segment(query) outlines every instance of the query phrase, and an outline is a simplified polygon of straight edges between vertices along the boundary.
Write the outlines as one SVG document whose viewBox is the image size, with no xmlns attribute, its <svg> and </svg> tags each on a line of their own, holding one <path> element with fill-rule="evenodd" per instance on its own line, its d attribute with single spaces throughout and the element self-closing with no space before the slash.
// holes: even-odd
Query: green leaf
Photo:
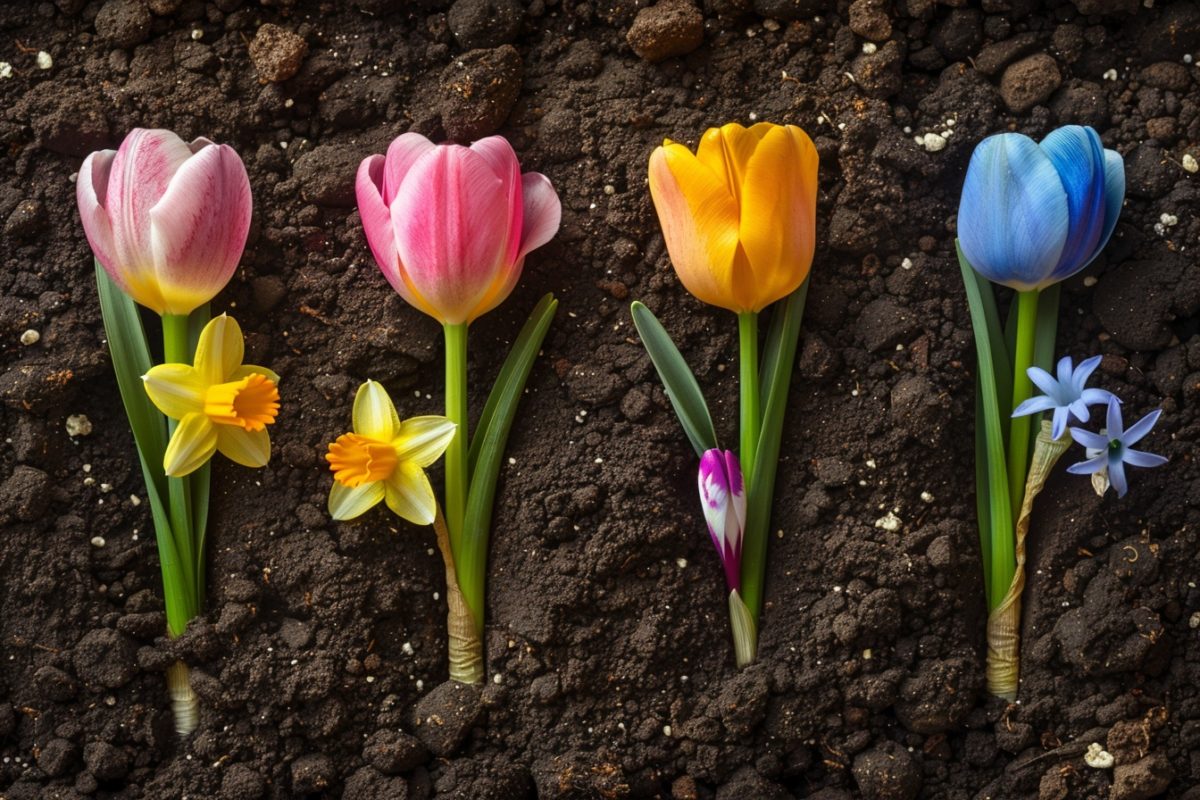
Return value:
<svg viewBox="0 0 1200 800">
<path fill-rule="evenodd" d="M 999 376 L 1011 373 L 1011 368 L 1007 362 L 1001 365 L 996 364 L 997 356 L 1007 356 L 996 343 L 1003 342 L 1003 334 L 998 323 L 991 284 L 975 272 L 959 248 L 958 254 L 969 306 L 976 346 L 978 364 L 977 371 L 983 416 L 975 423 L 984 427 L 985 470 L 977 469 L 977 477 L 985 482 L 987 495 L 988 538 L 987 547 L 990 557 L 983 560 L 988 569 L 985 573 L 989 609 L 998 606 L 1008 589 L 1015 571 L 1015 546 L 1000 401 L 998 392 Z"/>
<path fill-rule="evenodd" d="M 808 280 L 776 307 L 763 361 L 762 383 L 763 391 L 763 420 L 753 471 L 754 479 L 747 490 L 747 520 L 743 540 L 742 569 L 742 599 L 756 622 L 761 610 L 767 546 L 777 467 L 788 395 L 808 288 Z"/>
<path fill-rule="evenodd" d="M 1035 332 L 1034 365 L 1053 374 L 1056 350 L 1057 324 L 1059 320 L 1061 284 L 1055 284 L 1041 291 L 1039 299 Z M 1036 451 L 1038 435 L 1040 431 L 1040 425 L 1035 423 L 1030 425 L 1030 443 L 1028 452 L 1032 453 Z M 1036 415 L 1035 420 L 1041 419 L 1042 415 Z"/>
<path fill-rule="evenodd" d="M 635 301 L 630 308 L 635 327 L 657 371 L 678 418 L 698 456 L 718 446 L 716 434 L 708 408 L 698 383 L 683 357 L 655 315 L 641 302 Z"/>
<path fill-rule="evenodd" d="M 211 486 L 211 460 L 188 476 L 190 492 L 191 524 L 193 550 L 192 556 L 195 567 L 195 596 L 198 609 L 203 607 L 203 602 L 206 592 L 206 538 Z M 204 304 L 190 314 L 188 320 L 188 351 L 193 361 L 201 332 L 211 319 L 210 304 Z"/>
<path fill-rule="evenodd" d="M 474 469 L 471 475 L 459 552 L 454 553 L 456 571 L 461 590 L 479 631 L 483 630 L 484 589 L 489 533 L 495 493 L 502 457 L 518 406 L 530 373 L 557 310 L 557 302 L 552 295 L 546 295 L 536 307 L 514 343 L 489 397 L 472 445 Z"/>
</svg>

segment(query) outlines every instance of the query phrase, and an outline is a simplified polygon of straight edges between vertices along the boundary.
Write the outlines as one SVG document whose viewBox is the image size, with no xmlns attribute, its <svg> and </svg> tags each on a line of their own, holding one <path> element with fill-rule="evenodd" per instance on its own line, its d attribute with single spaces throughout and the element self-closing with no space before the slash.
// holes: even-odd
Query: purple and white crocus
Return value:
<svg viewBox="0 0 1200 800">
<path fill-rule="evenodd" d="M 1057 380 L 1049 372 L 1037 367 L 1030 367 L 1027 371 L 1029 378 L 1043 393 L 1022 402 L 1012 413 L 1013 417 L 1052 411 L 1052 437 L 1057 440 L 1063 437 L 1071 419 L 1081 422 L 1087 422 L 1090 416 L 1088 405 L 1105 405 L 1115 396 L 1106 390 L 1095 388 L 1085 388 L 1086 382 L 1101 361 L 1101 355 L 1086 359 L 1073 369 L 1071 357 L 1065 356 L 1057 363 Z"/>
<path fill-rule="evenodd" d="M 1127 493 L 1128 485 L 1125 469 L 1125 464 L 1146 468 L 1161 466 L 1169 460 L 1162 456 L 1131 448 L 1150 432 L 1162 414 L 1161 409 L 1153 411 L 1126 429 L 1123 422 L 1119 403 L 1114 396 L 1108 403 L 1106 427 L 1098 434 L 1075 427 L 1070 428 L 1070 432 L 1075 441 L 1086 448 L 1087 460 L 1072 465 L 1067 468 L 1068 472 L 1084 475 L 1089 474 L 1102 479 L 1097 487 L 1098 493 L 1102 493 L 1101 489 L 1111 485 L 1121 498 Z"/>
<path fill-rule="evenodd" d="M 704 514 L 713 543 L 723 564 L 727 585 L 731 592 L 740 590 L 741 560 L 743 537 L 746 519 L 746 499 L 742 473 L 738 459 L 733 452 L 710 448 L 701 458 L 698 475 L 699 491 Z"/>
</svg>

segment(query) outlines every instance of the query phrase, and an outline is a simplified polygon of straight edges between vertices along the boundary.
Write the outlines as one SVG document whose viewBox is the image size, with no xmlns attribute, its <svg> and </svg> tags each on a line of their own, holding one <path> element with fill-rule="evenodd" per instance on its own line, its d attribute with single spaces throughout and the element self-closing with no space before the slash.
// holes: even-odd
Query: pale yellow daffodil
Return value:
<svg viewBox="0 0 1200 800">
<path fill-rule="evenodd" d="M 270 458 L 270 442 L 266 427 L 274 422 L 279 409 L 278 375 L 265 367 L 243 364 L 244 340 L 240 327 L 234 319 L 223 314 L 209 322 L 200 334 L 193 365 L 171 363 L 155 366 L 142 378 L 150 400 L 166 416 L 179 421 L 165 451 L 163 467 L 168 476 L 179 477 L 189 474 L 204 464 L 218 451 L 236 463 L 250 467 L 263 467 Z"/>
<path fill-rule="evenodd" d="M 416 524 L 425 526 L 434 522 L 436 511 L 436 499 L 425 470 L 442 455 L 454 437 L 456 425 L 443 416 L 420 416 L 401 421 L 389 396 L 381 384 L 368 380 L 358 389 L 353 408 L 353 432 L 342 435 L 330 445 L 326 458 L 335 477 L 327 505 L 333 519 L 348 520 L 359 516 L 383 500 L 396 515 Z"/>
</svg>

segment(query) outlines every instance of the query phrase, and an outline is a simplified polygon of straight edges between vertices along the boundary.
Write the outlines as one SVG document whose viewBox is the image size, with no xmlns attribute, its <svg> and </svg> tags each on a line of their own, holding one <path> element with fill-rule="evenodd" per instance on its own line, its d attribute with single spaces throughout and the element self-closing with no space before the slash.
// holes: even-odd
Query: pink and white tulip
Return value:
<svg viewBox="0 0 1200 800">
<path fill-rule="evenodd" d="M 161 314 L 185 315 L 212 299 L 227 284 L 241 258 L 251 222 L 252 204 L 248 174 L 238 154 L 231 148 L 199 137 L 189 144 L 170 131 L 135 129 L 128 134 L 118 149 L 93 152 L 85 160 L 77 177 L 77 201 L 87 239 L 97 259 L 115 282 L 133 300 Z"/>
<path fill-rule="evenodd" d="M 699 491 L 704 514 L 713 543 L 723 564 L 727 585 L 731 592 L 738 591 L 740 586 L 742 542 L 746 519 L 746 500 L 742 473 L 738 459 L 733 452 L 712 449 L 705 452 L 701 459 L 698 476 Z"/>
<path fill-rule="evenodd" d="M 468 323 L 500 304 L 514 289 L 527 254 L 550 240 L 558 232 L 561 216 L 561 203 L 549 179 L 538 173 L 521 173 L 517 157 L 508 141 L 498 135 L 482 139 L 467 147 L 451 144 L 435 145 L 422 135 L 409 132 L 394 139 L 385 156 L 372 154 L 359 165 L 356 186 L 357 201 L 368 243 L 384 275 L 405 301 L 447 325 Z"/>
</svg>

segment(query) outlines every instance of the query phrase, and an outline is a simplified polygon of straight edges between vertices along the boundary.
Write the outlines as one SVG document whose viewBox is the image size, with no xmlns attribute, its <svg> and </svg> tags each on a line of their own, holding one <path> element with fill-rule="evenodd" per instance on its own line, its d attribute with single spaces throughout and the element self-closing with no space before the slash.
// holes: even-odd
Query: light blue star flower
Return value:
<svg viewBox="0 0 1200 800">
<path fill-rule="evenodd" d="M 1125 464 L 1148 468 L 1161 466 L 1169 460 L 1162 456 L 1137 450 L 1131 447 L 1147 435 L 1159 419 L 1162 410 L 1155 410 L 1128 428 L 1124 428 L 1119 402 L 1114 397 L 1109 400 L 1106 429 L 1099 434 L 1073 427 L 1069 430 L 1075 441 L 1087 448 L 1087 460 L 1072 465 L 1067 468 L 1070 473 L 1096 475 L 1106 473 L 1108 481 L 1122 498 L 1129 488 L 1125 472 Z"/>
<path fill-rule="evenodd" d="M 1095 388 L 1085 388 L 1086 382 L 1101 360 L 1101 356 L 1095 356 L 1082 361 L 1077 368 L 1072 369 L 1072 359 L 1065 355 L 1057 364 L 1057 380 L 1046 371 L 1037 367 L 1030 367 L 1027 371 L 1029 378 L 1044 394 L 1026 400 L 1015 409 L 1012 416 L 1016 417 L 1053 410 L 1052 425 L 1052 435 L 1054 439 L 1061 439 L 1072 416 L 1079 422 L 1087 422 L 1090 415 L 1087 406 L 1108 404 L 1115 397 L 1108 391 Z"/>
</svg>

